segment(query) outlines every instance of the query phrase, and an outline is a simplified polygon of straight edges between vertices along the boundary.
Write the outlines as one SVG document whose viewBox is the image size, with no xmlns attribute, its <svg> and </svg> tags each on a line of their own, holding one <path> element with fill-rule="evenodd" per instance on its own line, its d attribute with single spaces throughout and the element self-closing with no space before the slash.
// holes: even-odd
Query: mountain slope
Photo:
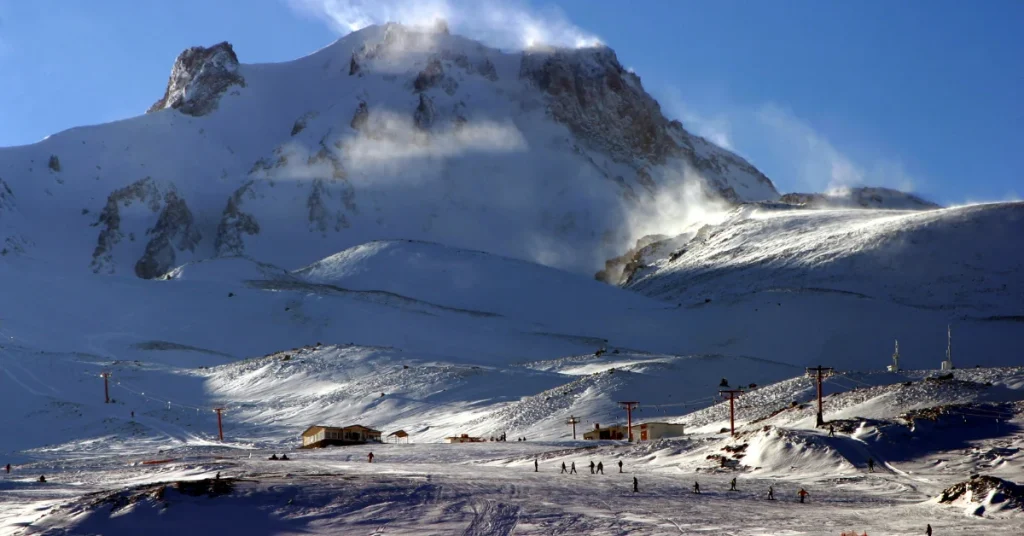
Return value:
<svg viewBox="0 0 1024 536">
<path fill-rule="evenodd" d="M 778 198 L 772 182 L 741 158 L 692 135 L 662 115 L 659 106 L 607 48 L 505 53 L 445 32 L 390 24 L 357 31 L 307 57 L 280 64 L 240 64 L 229 43 L 186 50 L 176 61 L 165 94 L 146 115 L 108 124 L 70 129 L 33 145 L 0 149 L 0 177 L 6 202 L 0 206 L 0 227 L 7 250 L 97 273 L 156 277 L 185 262 L 222 255 L 243 255 L 292 269 L 368 240 L 396 238 L 428 239 L 587 273 L 632 238 L 627 223 L 658 196 L 702 175 L 705 194 L 743 201 Z"/>
</svg>

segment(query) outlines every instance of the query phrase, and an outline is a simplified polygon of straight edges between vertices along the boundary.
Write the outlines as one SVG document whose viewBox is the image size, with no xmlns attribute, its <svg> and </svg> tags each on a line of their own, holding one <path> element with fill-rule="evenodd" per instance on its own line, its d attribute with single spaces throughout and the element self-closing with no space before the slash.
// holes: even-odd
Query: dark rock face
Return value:
<svg viewBox="0 0 1024 536">
<path fill-rule="evenodd" d="M 432 126 L 435 116 L 435 112 L 432 100 L 424 94 L 420 94 L 419 103 L 414 113 L 414 121 L 417 127 L 424 130 L 428 130 Z"/>
<path fill-rule="evenodd" d="M 254 182 L 250 180 L 234 192 L 229 199 L 221 217 L 215 240 L 215 249 L 218 256 L 242 255 L 245 249 L 244 240 L 244 235 L 255 235 L 260 233 L 260 226 L 256 219 L 250 214 L 241 211 L 241 204 L 243 200 L 243 196 L 247 194 L 252 195 L 251 188 Z"/>
<path fill-rule="evenodd" d="M 136 201 L 146 204 L 153 213 L 160 211 L 161 201 L 160 192 L 151 177 L 147 177 L 114 191 L 108 197 L 107 202 L 98 219 L 92 226 L 104 226 L 99 234 L 96 247 L 92 256 L 91 268 L 95 274 L 103 271 L 114 274 L 113 255 L 113 249 L 122 239 L 124 235 L 120 229 L 121 220 L 120 211 L 121 206 L 127 207 Z"/>
<path fill-rule="evenodd" d="M 666 157 L 678 150 L 678 146 L 668 132 L 669 121 L 662 115 L 659 104 L 643 90 L 638 77 L 622 68 L 612 50 L 605 46 L 592 49 L 531 51 L 524 54 L 520 70 L 520 78 L 529 81 L 550 96 L 550 110 L 556 120 L 569 126 L 575 135 L 609 154 L 618 160 L 626 162 L 642 158 L 654 163 L 663 163 Z"/>
<path fill-rule="evenodd" d="M 209 48 L 199 47 L 192 47 L 182 52 L 175 61 L 164 96 L 149 109 L 147 113 L 167 108 L 177 109 L 182 113 L 195 116 L 205 115 L 216 109 L 221 95 L 234 84 L 245 86 L 244 78 L 238 74 L 238 59 L 231 45 L 225 41 Z"/>
<path fill-rule="evenodd" d="M 150 279 L 159 277 L 175 266 L 176 251 L 193 251 L 201 239 L 201 235 L 194 225 L 193 215 L 182 198 L 173 189 L 164 195 L 164 206 L 155 225 L 146 232 L 147 236 L 152 236 L 146 247 L 144 255 L 135 264 L 135 273 L 139 278 Z"/>
<path fill-rule="evenodd" d="M 419 73 L 414 81 L 414 89 L 418 92 L 424 91 L 438 84 L 444 76 L 443 68 L 439 58 L 431 58 L 423 70 Z"/>
<path fill-rule="evenodd" d="M 358 131 L 362 130 L 367 125 L 369 113 L 366 102 L 360 102 L 356 110 L 350 123 L 351 128 Z"/>
</svg>

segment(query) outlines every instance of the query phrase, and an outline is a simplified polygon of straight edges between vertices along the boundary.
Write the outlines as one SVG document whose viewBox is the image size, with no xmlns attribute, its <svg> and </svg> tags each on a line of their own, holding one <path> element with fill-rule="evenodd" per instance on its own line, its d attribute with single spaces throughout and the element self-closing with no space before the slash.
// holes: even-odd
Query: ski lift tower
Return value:
<svg viewBox="0 0 1024 536">
<path fill-rule="evenodd" d="M 892 357 L 894 363 L 886 368 L 890 372 L 899 372 L 899 360 L 898 339 L 895 342 L 895 351 Z"/>
<path fill-rule="evenodd" d="M 947 324 L 947 346 L 946 359 L 941 364 L 941 371 L 952 371 L 954 368 L 951 356 L 951 326 Z"/>
</svg>

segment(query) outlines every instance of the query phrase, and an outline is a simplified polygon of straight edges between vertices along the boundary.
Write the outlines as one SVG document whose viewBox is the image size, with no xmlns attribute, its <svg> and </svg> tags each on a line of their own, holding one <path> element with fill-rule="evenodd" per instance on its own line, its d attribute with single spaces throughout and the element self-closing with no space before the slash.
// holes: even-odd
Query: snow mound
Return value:
<svg viewBox="0 0 1024 536">
<path fill-rule="evenodd" d="M 293 272 L 296 277 L 313 284 L 327 284 L 353 290 L 379 290 L 447 306 L 470 310 L 481 310 L 521 318 L 543 319 L 560 315 L 585 316 L 597 309 L 657 308 L 656 303 L 635 294 L 618 290 L 567 272 L 486 253 L 449 247 L 438 244 L 407 240 L 371 242 L 351 248 Z"/>
<path fill-rule="evenodd" d="M 184 281 L 197 281 L 236 282 L 255 280 L 278 280 L 291 281 L 297 279 L 285 270 L 267 263 L 262 263 L 246 257 L 237 256 L 208 259 L 193 262 L 177 267 L 163 275 L 160 279 Z"/>
</svg>

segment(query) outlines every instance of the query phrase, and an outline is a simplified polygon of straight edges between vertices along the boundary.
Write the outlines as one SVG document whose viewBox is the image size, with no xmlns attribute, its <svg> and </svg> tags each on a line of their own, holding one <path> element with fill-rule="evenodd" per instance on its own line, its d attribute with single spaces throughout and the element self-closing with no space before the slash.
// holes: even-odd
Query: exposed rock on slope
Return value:
<svg viewBox="0 0 1024 536">
<path fill-rule="evenodd" d="M 242 211 L 240 206 L 245 195 L 252 195 L 251 187 L 254 182 L 250 180 L 240 187 L 230 196 L 221 216 L 215 241 L 215 248 L 218 256 L 231 256 L 243 254 L 245 249 L 242 235 L 257 235 L 260 231 L 260 227 L 254 216 Z"/>
<path fill-rule="evenodd" d="M 147 244 L 144 255 L 135 265 L 135 272 L 138 277 L 148 279 L 159 277 L 176 265 L 176 250 L 194 251 L 202 236 L 196 228 L 192 214 L 185 202 L 175 191 L 171 190 L 164 196 L 164 207 L 155 225 L 147 231 L 147 235 L 153 236 Z"/>
<path fill-rule="evenodd" d="M 155 183 L 150 177 L 146 177 L 113 192 L 108 196 L 106 204 L 94 226 L 102 225 L 92 257 L 91 267 L 95 273 L 114 273 L 113 259 L 114 247 L 123 240 L 124 234 L 121 229 L 121 214 L 122 208 L 127 208 L 137 201 L 144 204 L 154 213 L 160 210 L 160 193 Z"/>
<path fill-rule="evenodd" d="M 223 42 L 208 48 L 200 47 L 192 47 L 182 52 L 176 59 L 163 97 L 155 103 L 147 112 L 152 112 L 166 108 L 174 108 L 187 115 L 200 116 L 207 114 L 216 108 L 222 94 L 233 85 L 245 86 L 245 79 L 238 73 L 239 61 L 230 43 Z"/>
</svg>

